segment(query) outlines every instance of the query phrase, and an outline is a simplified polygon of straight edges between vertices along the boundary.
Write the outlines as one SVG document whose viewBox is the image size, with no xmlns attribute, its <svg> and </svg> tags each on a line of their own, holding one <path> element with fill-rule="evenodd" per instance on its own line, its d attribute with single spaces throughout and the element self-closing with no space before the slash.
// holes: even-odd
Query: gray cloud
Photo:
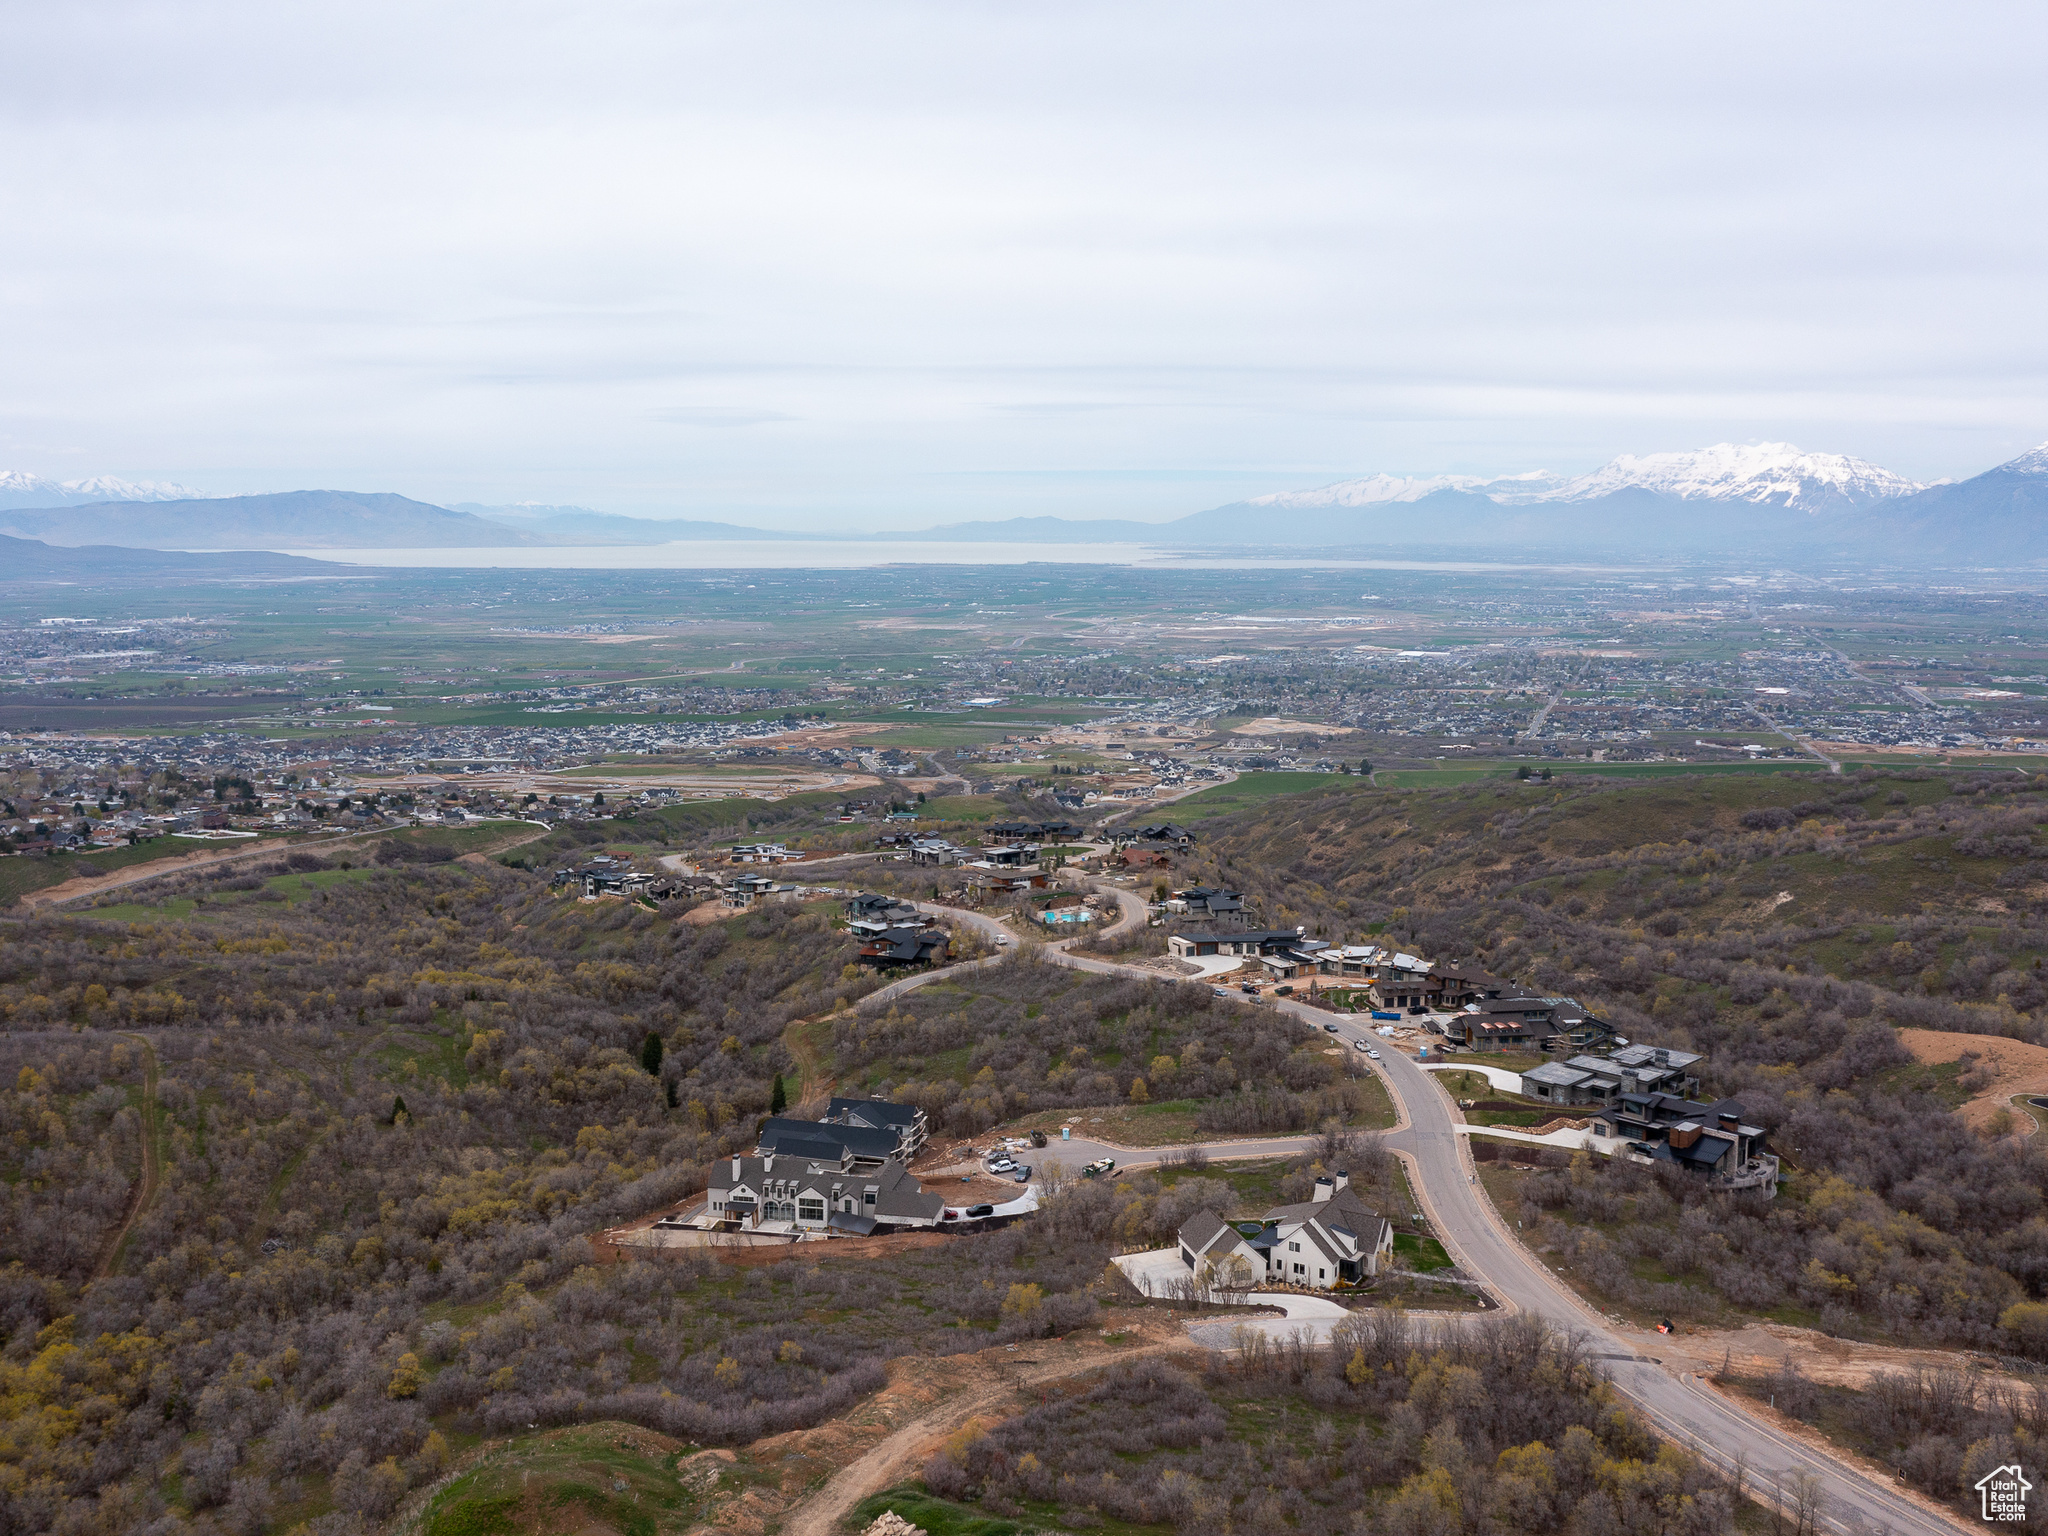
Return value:
<svg viewBox="0 0 2048 1536">
<path fill-rule="evenodd" d="M 2048 319 L 2036 292 L 2048 249 L 2041 6 L 2000 1 L 1942 12 L 1851 4 L 1380 6 L 881 4 L 360 5 L 323 10 L 196 3 L 6 8 L 10 85 L 0 100 L 1 441 L 18 469 L 179 480 L 225 490 L 337 483 L 457 500 L 574 502 L 626 510 L 896 522 L 1034 511 L 1150 516 L 1347 473 L 1585 468 L 1611 455 L 1766 436 L 1855 454 L 1923 478 L 1970 472 L 2048 434 Z"/>
</svg>

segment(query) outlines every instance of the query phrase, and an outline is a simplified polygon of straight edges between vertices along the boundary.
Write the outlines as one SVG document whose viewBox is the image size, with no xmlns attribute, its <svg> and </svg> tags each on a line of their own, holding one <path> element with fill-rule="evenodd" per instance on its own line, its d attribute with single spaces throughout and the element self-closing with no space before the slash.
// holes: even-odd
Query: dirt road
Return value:
<svg viewBox="0 0 2048 1536">
<path fill-rule="evenodd" d="M 781 1524 L 782 1536 L 837 1536 L 839 1522 L 864 1499 L 902 1479 L 904 1473 L 930 1456 L 939 1440 L 971 1419 L 984 1415 L 1006 1417 L 1015 1412 L 1032 1390 L 1059 1380 L 1098 1371 L 1110 1365 L 1139 1358 L 1194 1350 L 1191 1341 L 1179 1339 L 1127 1349 L 1107 1348 L 1050 1365 L 1013 1367 L 1005 1380 L 957 1396 L 897 1428 L 859 1458 L 833 1474 L 821 1489 L 805 1498 Z"/>
</svg>

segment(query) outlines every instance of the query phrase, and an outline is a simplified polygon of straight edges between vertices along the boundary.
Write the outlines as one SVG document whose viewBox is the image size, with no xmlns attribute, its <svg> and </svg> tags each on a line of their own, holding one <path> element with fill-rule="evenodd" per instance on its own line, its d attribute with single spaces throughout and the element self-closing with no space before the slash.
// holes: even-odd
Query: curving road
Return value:
<svg viewBox="0 0 2048 1536">
<path fill-rule="evenodd" d="M 1822 1495 L 1817 1528 L 1850 1536 L 1937 1536 L 1974 1526 L 1775 1427 L 1690 1375 L 1665 1368 L 1654 1354 L 1656 1336 L 1620 1327 L 1585 1304 L 1512 1235 L 1479 1185 L 1466 1138 L 1457 1134 L 1455 1106 L 1429 1074 L 1398 1051 L 1384 1050 L 1376 1067 L 1401 1117 L 1384 1144 L 1407 1164 L 1422 1211 L 1465 1272 L 1488 1283 L 1506 1310 L 1527 1310 L 1584 1336 L 1592 1353 L 1606 1364 L 1616 1387 L 1668 1438 L 1732 1474 L 1739 1469 L 1749 1486 L 1791 1507 L 1796 1482 L 1810 1478 Z M 1096 973 L 1166 980 L 1170 977 L 1068 952 L 1060 943 L 1042 947 L 1046 960 Z M 1331 1022 L 1346 1043 L 1373 1038 L 1363 1023 L 1281 999 L 1273 1006 L 1318 1027 Z M 1210 1144 L 1213 1159 L 1265 1156 L 1300 1150 L 1309 1137 Z M 1099 882 L 1096 889 L 1116 895 L 1125 915 L 1109 932 L 1118 932 L 1145 920 L 1144 902 L 1128 891 Z M 980 913 L 920 903 L 920 907 L 996 935 L 1008 930 Z M 1130 1161 L 1128 1152 L 1077 1139 L 1059 1147 L 1064 1158 L 1113 1155 Z M 1169 1149 L 1148 1149 L 1143 1161 L 1155 1161 Z"/>
</svg>

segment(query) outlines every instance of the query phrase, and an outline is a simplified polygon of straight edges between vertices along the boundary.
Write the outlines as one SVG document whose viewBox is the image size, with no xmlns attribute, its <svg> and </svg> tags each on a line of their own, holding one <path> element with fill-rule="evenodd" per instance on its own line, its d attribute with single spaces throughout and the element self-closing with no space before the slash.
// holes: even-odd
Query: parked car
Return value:
<svg viewBox="0 0 2048 1536">
<path fill-rule="evenodd" d="M 1030 1165 L 1018 1165 L 1010 1176 L 1018 1183 L 1027 1183 L 1032 1176 L 1033 1170 Z"/>
<path fill-rule="evenodd" d="M 986 1166 L 990 1172 L 1000 1174 L 1009 1172 L 1017 1166 L 1013 1159 L 1003 1157 L 989 1162 Z"/>
<path fill-rule="evenodd" d="M 1253 995 L 1257 995 L 1258 989 L 1256 984 L 1248 983 L 1240 984 L 1239 990 L 1243 993 Z"/>
<path fill-rule="evenodd" d="M 1276 993 L 1280 995 L 1287 996 L 1292 995 L 1294 989 L 1291 984 L 1281 984 L 1275 988 Z"/>
<path fill-rule="evenodd" d="M 1366 1047 L 1367 1053 L 1370 1058 L 1376 1060 L 1381 1059 L 1379 1052 L 1375 1048 Z"/>
<path fill-rule="evenodd" d="M 1211 986 L 1212 995 L 1219 998 L 1226 998 L 1230 995 L 1228 989 L 1220 986 Z"/>
<path fill-rule="evenodd" d="M 1354 1042 L 1356 1050 L 1369 1054 L 1375 1054 L 1365 1041 L 1361 1041 Z"/>
<path fill-rule="evenodd" d="M 1334 1034 L 1339 1033 L 1339 1026 L 1333 1022 L 1325 1022 L 1322 1027 L 1324 1031 Z"/>
<path fill-rule="evenodd" d="M 973 1219 L 991 1216 L 994 1214 L 994 1206 L 990 1204 L 981 1204 L 969 1208 L 966 1213 L 967 1219 Z"/>
</svg>

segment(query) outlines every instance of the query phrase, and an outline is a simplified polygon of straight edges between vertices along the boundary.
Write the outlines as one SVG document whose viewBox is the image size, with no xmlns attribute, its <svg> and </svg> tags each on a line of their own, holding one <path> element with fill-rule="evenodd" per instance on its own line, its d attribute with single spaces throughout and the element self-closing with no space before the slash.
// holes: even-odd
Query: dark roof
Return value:
<svg viewBox="0 0 2048 1536">
<path fill-rule="evenodd" d="M 835 1211 L 829 1215 L 828 1227 L 852 1232 L 858 1235 L 871 1235 L 878 1225 L 875 1218 L 859 1214 Z"/>
<path fill-rule="evenodd" d="M 856 1115 L 869 1125 L 909 1129 L 915 1126 L 920 1112 L 915 1106 L 868 1098 L 833 1097 L 829 1102 L 826 1119 L 843 1123 L 845 1116 Z"/>
<path fill-rule="evenodd" d="M 784 1117 L 773 1117 L 764 1122 L 758 1137 L 758 1147 L 761 1154 L 783 1151 L 786 1139 L 790 1155 L 815 1157 L 817 1152 L 797 1149 L 823 1145 L 829 1147 L 829 1160 L 836 1161 L 848 1150 L 861 1157 L 888 1158 L 897 1151 L 898 1137 L 893 1131 L 853 1126 L 841 1126 Z"/>
<path fill-rule="evenodd" d="M 908 926 L 891 928 L 875 936 L 864 945 L 860 953 L 863 958 L 911 962 L 921 961 L 946 943 L 946 936 L 940 931 Z"/>
<path fill-rule="evenodd" d="M 820 1163 L 838 1163 L 844 1159 L 846 1148 L 836 1140 L 827 1138 L 809 1139 L 793 1134 L 779 1133 L 772 1136 L 764 1132 L 756 1152 Z"/>
</svg>

